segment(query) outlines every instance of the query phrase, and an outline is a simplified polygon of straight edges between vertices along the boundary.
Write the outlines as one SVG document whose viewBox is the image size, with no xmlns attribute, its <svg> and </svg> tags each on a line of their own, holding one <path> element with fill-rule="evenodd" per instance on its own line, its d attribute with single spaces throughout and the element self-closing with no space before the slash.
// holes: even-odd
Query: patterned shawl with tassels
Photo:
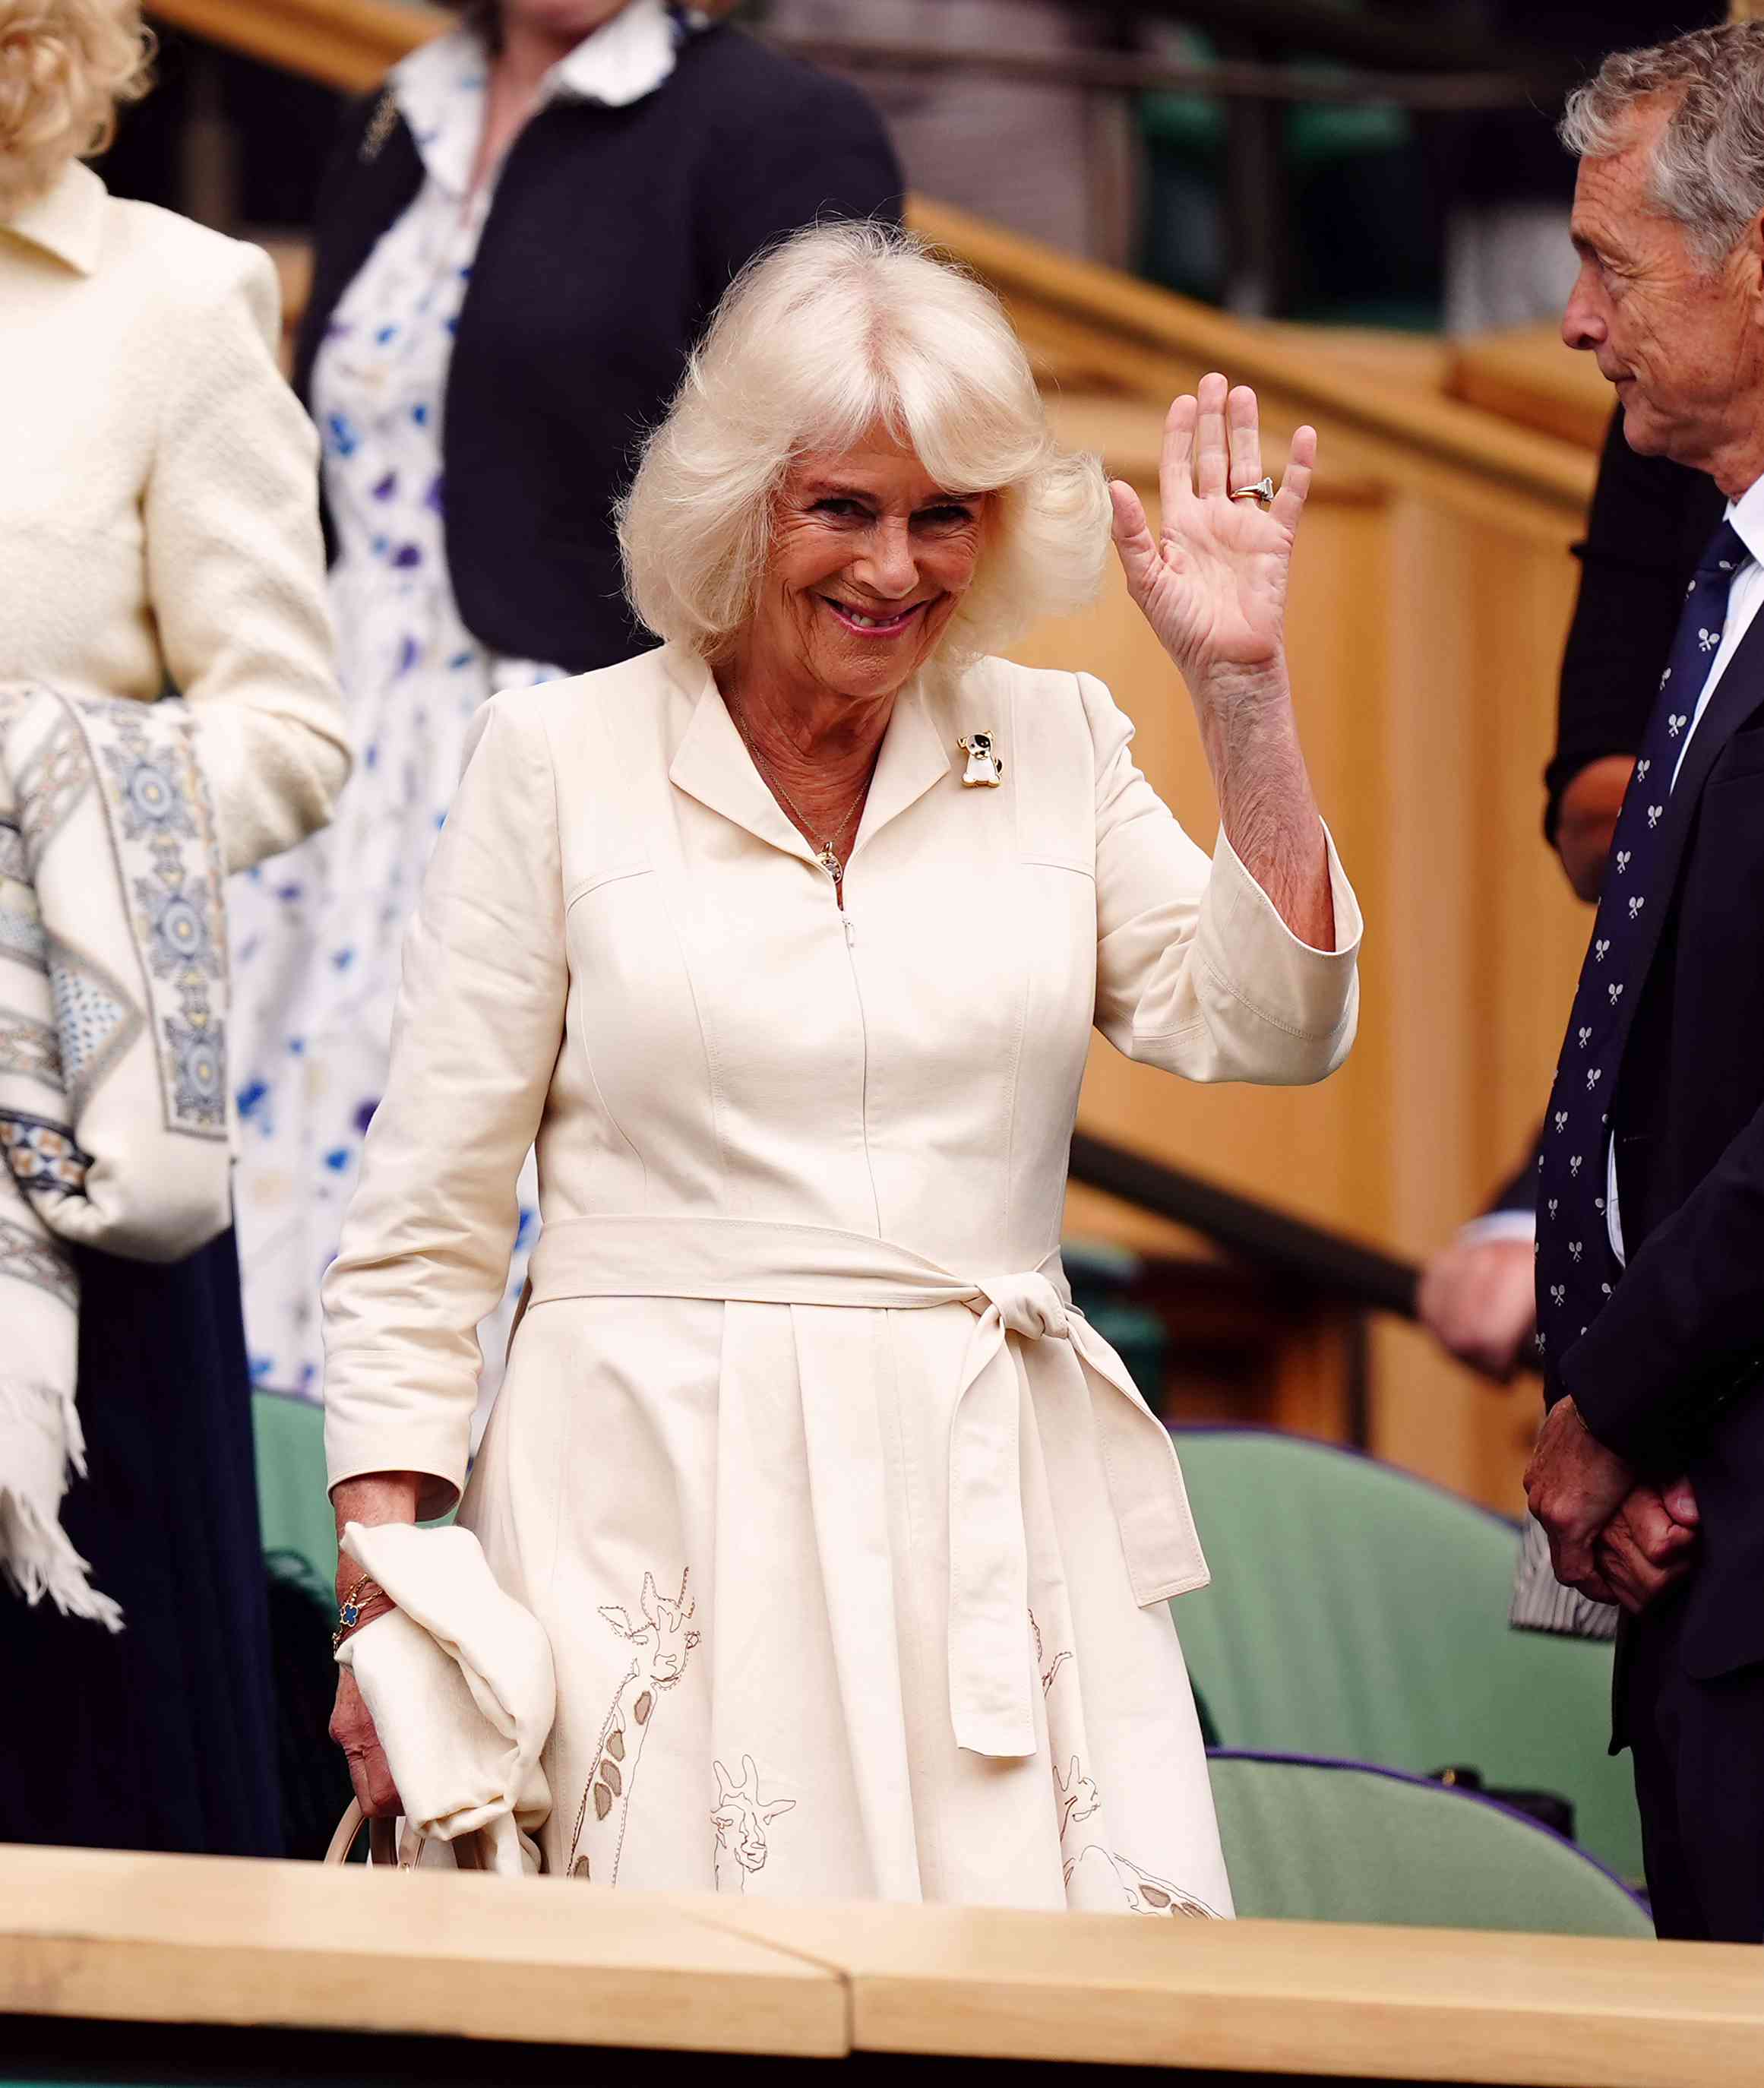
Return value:
<svg viewBox="0 0 1764 2088">
<path fill-rule="evenodd" d="M 32 1604 L 46 1593 L 61 1611 L 122 1628 L 119 1606 L 90 1585 L 88 1569 L 59 1525 L 60 1504 L 71 1476 L 84 1471 L 83 1439 L 76 1408 L 79 1291 L 75 1245 L 155 1263 L 181 1260 L 225 1230 L 230 1216 L 223 871 L 215 824 L 184 703 L 68 697 L 36 685 L 0 686 L 0 1570 Z"/>
</svg>

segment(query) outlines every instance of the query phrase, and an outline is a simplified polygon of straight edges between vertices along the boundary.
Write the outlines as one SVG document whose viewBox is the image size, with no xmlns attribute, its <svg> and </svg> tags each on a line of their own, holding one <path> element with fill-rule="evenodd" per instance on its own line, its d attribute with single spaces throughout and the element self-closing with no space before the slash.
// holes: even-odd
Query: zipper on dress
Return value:
<svg viewBox="0 0 1764 2088">
<path fill-rule="evenodd" d="M 863 1063 L 860 1105 L 865 1172 L 869 1183 L 878 1238 L 882 1230 L 881 1211 L 869 1135 L 869 1037 L 862 986 L 855 959 L 855 922 L 845 907 L 843 885 L 839 892 L 839 908 L 853 990 L 856 1001 L 863 1055 Z"/>
</svg>

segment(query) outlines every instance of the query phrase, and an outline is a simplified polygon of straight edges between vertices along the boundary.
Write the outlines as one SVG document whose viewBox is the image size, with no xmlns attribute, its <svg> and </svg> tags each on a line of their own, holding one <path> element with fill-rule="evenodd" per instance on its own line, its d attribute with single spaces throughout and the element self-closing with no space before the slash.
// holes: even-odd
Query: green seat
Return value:
<svg viewBox="0 0 1764 2088">
<path fill-rule="evenodd" d="M 1573 1845 L 1523 1816 L 1466 1792 L 1363 1765 L 1226 1752 L 1214 1754 L 1209 1765 L 1226 1862 L 1239 1916 L 1649 1939 L 1655 1932 L 1647 1910 L 1617 1879 Z"/>
<path fill-rule="evenodd" d="M 1574 1803 L 1577 1841 L 1623 1877 L 1641 1874 L 1639 1829 L 1627 1759 L 1608 1756 L 1611 1646 L 1512 1631 L 1506 1621 L 1518 1539 L 1513 1525 L 1426 1482 L 1355 1453 L 1271 1431 L 1196 1429 L 1176 1435 L 1214 1584 L 1172 1605 L 1185 1658 L 1223 1744 L 1230 1748 L 1372 1763 L 1422 1775 L 1447 1766 L 1474 1768 L 1489 1786 L 1554 1791 Z"/>
<path fill-rule="evenodd" d="M 1163 1409 L 1171 1343 L 1168 1328 L 1160 1315 L 1130 1302 L 1123 1294 L 1141 1277 L 1143 1266 L 1140 1256 L 1112 1243 L 1070 1238 L 1062 1243 L 1061 1259 L 1076 1307 L 1121 1358 L 1134 1382 L 1155 1412 Z"/>
<path fill-rule="evenodd" d="M 327 1492 L 322 1409 L 301 1400 L 260 1392 L 252 1397 L 258 1493 L 264 1552 L 297 1554 L 317 1587 L 328 1591 L 335 1579 L 337 1560 L 334 1517 Z"/>
</svg>

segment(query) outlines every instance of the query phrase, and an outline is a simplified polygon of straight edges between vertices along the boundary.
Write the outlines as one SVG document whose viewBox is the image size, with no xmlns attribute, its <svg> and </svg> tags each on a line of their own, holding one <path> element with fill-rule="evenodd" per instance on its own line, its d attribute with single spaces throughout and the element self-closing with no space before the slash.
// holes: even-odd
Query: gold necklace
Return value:
<svg viewBox="0 0 1764 2088">
<path fill-rule="evenodd" d="M 740 717 L 731 712 L 738 732 L 761 777 L 816 848 L 814 860 L 837 886 L 842 882 L 844 863 L 835 847 L 862 805 L 873 776 L 873 761 L 846 811 L 827 839 L 820 839 L 814 825 L 801 811 L 759 751 Z"/>
</svg>

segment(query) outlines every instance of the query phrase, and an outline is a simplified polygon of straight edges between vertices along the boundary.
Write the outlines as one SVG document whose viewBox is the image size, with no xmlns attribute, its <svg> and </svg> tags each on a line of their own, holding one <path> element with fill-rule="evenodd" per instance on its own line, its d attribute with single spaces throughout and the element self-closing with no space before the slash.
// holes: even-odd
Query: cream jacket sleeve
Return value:
<svg viewBox="0 0 1764 2088">
<path fill-rule="evenodd" d="M 427 1475 L 420 1513 L 425 1517 L 445 1511 L 463 1485 L 482 1356 L 474 1329 L 502 1295 L 518 1220 L 518 1174 L 540 1123 L 562 1039 L 568 985 L 554 774 L 543 719 L 534 700 L 498 696 L 483 708 L 459 790 L 438 839 L 404 947 L 389 1076 L 366 1140 L 361 1176 L 325 1285 L 327 1448 L 331 1484 L 364 1473 L 399 1469 Z"/>
<path fill-rule="evenodd" d="M 220 267 L 201 271 L 187 286 L 187 319 L 167 341 L 158 424 L 143 501 L 148 598 L 169 676 L 191 706 L 229 871 L 285 850 L 327 823 L 351 765 L 332 654 L 316 491 L 318 455 L 316 433 L 275 363 L 280 299 L 273 266 L 259 249 L 229 242 Z"/>
<path fill-rule="evenodd" d="M 1096 758 L 1098 934 L 1097 1026 L 1125 1055 L 1196 1080 L 1295 1085 L 1322 1080 L 1343 1061 L 1354 1038 L 1358 1009 L 1357 955 L 1363 926 L 1357 902 L 1325 829 L 1336 929 L 1335 951 L 1314 950 L 1295 938 L 1220 831 L 1211 862 L 1177 823 L 1130 758 L 1134 729 L 1100 682 L 1079 676 Z"/>
</svg>

